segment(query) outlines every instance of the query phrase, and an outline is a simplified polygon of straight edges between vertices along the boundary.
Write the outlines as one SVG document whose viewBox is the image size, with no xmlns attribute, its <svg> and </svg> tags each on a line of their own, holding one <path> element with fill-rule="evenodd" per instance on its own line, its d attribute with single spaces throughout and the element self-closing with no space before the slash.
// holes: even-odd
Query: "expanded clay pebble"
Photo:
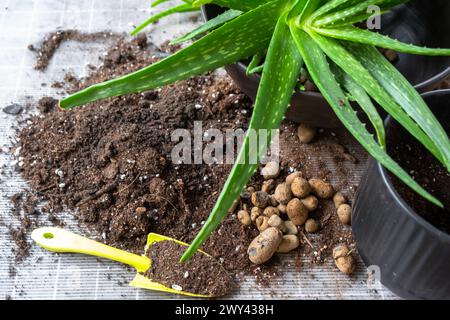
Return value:
<svg viewBox="0 0 450 320">
<path fill-rule="evenodd" d="M 265 216 L 269 218 L 273 216 L 274 215 L 279 216 L 280 214 L 279 210 L 277 208 L 270 206 L 268 207 L 266 207 L 263 212 L 264 216 Z"/>
<path fill-rule="evenodd" d="M 297 133 L 298 137 L 301 142 L 307 144 L 311 142 L 314 138 L 316 136 L 317 130 L 317 129 L 313 127 L 306 124 L 301 124 L 298 126 Z"/>
<path fill-rule="evenodd" d="M 301 199 L 301 201 L 307 209 L 307 210 L 311 212 L 316 210 L 318 206 L 318 202 L 319 204 L 317 197 L 311 195 L 303 199 Z"/>
<path fill-rule="evenodd" d="M 279 247 L 282 240 L 283 239 L 281 231 L 278 228 L 270 227 L 264 231 L 251 242 L 248 248 L 247 252 L 249 256 L 250 261 L 256 264 L 260 264 L 264 263 L 270 259 Z"/>
<path fill-rule="evenodd" d="M 286 205 L 292 198 L 292 193 L 289 186 L 285 183 L 280 183 L 276 188 L 274 193 L 274 197 L 280 204 L 284 204 Z"/>
<path fill-rule="evenodd" d="M 287 213 L 290 220 L 296 225 L 303 225 L 306 221 L 308 217 L 308 211 L 307 209 L 299 199 L 295 198 L 288 203 L 287 208 Z"/>
<path fill-rule="evenodd" d="M 289 221 L 284 221 L 285 226 L 286 230 L 285 234 L 290 234 L 297 235 L 298 233 L 298 229 L 297 227 L 292 221 L 288 220 Z"/>
<path fill-rule="evenodd" d="M 319 231 L 319 227 L 320 227 L 318 222 L 314 219 L 308 219 L 305 223 L 305 231 L 309 233 L 315 233 Z"/>
<path fill-rule="evenodd" d="M 298 171 L 297 171 L 295 172 L 294 172 L 287 176 L 285 180 L 286 184 L 290 187 L 295 178 L 300 177 L 302 177 L 302 173 Z"/>
<path fill-rule="evenodd" d="M 311 187 L 307 180 L 301 177 L 297 177 L 292 181 L 291 186 L 291 190 L 293 195 L 300 198 L 304 198 L 304 197 L 308 196 L 311 191 Z"/>
<path fill-rule="evenodd" d="M 269 223 L 268 225 L 269 218 L 265 216 L 260 216 L 256 219 L 256 224 L 257 228 L 261 233 L 269 227 Z"/>
<path fill-rule="evenodd" d="M 283 220 L 278 216 L 276 215 L 274 215 L 270 217 L 268 221 L 269 226 L 277 228 L 283 232 L 284 234 L 286 231 L 287 230 Z"/>
<path fill-rule="evenodd" d="M 267 206 L 270 199 L 270 196 L 265 192 L 259 191 L 252 193 L 251 202 L 252 202 L 254 206 L 264 209 Z"/>
<path fill-rule="evenodd" d="M 316 195 L 320 198 L 325 199 L 330 199 L 334 194 L 334 190 L 333 186 L 329 183 L 322 180 L 313 178 L 309 180 L 309 183 L 315 195 Z"/>
<path fill-rule="evenodd" d="M 275 188 L 276 184 L 274 179 L 268 179 L 270 180 L 265 180 L 262 185 L 261 190 L 263 192 L 269 193 Z"/>
<path fill-rule="evenodd" d="M 274 179 L 278 177 L 280 173 L 280 166 L 278 162 L 274 161 L 270 161 L 261 169 L 261 173 L 263 176 L 265 180 Z"/>
<path fill-rule="evenodd" d="M 249 214 L 246 210 L 240 210 L 237 215 L 237 216 L 239 220 L 243 225 L 247 226 L 251 225 L 252 221 Z"/>
<path fill-rule="evenodd" d="M 335 264 L 340 271 L 345 274 L 350 275 L 354 272 L 355 268 L 355 264 L 354 259 L 349 249 L 346 245 L 339 245 L 333 249 L 333 259 L 334 257 Z"/>
<path fill-rule="evenodd" d="M 350 225 L 351 223 L 351 206 L 347 204 L 342 204 L 338 207 L 337 212 L 337 214 L 340 221 L 344 224 Z"/>
<path fill-rule="evenodd" d="M 263 210 L 262 209 L 257 207 L 253 207 L 251 210 L 251 214 L 250 215 L 251 221 L 255 222 L 257 218 L 263 214 Z"/>
<path fill-rule="evenodd" d="M 333 201 L 336 208 L 337 209 L 341 204 L 345 204 L 346 202 L 346 200 L 344 196 L 341 192 L 336 192 L 334 196 L 333 197 Z"/>
<path fill-rule="evenodd" d="M 282 238 L 282 240 L 276 252 L 279 253 L 288 253 L 297 248 L 298 248 L 300 243 L 298 237 L 295 235 L 284 235 Z"/>
<path fill-rule="evenodd" d="M 282 204 L 280 204 L 277 206 L 277 210 L 278 209 L 280 213 L 285 214 L 287 213 L 286 209 L 286 205 Z"/>
</svg>

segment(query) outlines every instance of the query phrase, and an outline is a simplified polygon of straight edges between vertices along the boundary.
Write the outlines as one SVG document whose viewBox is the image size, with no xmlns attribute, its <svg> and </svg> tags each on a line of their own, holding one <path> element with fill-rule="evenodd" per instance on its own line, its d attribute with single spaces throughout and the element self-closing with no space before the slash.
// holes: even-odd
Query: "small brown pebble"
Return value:
<svg viewBox="0 0 450 320">
<path fill-rule="evenodd" d="M 301 201 L 299 199 L 295 198 L 288 203 L 287 208 L 287 213 L 290 220 L 296 225 L 303 225 L 306 221 L 308 217 L 308 211 Z"/>
<path fill-rule="evenodd" d="M 287 213 L 286 209 L 286 205 L 282 204 L 280 204 L 277 206 L 277 210 L 278 209 L 280 213 L 285 214 Z"/>
<path fill-rule="evenodd" d="M 246 226 L 251 225 L 251 221 L 252 223 L 249 213 L 245 210 L 240 210 L 237 215 L 238 218 L 241 223 Z"/>
<path fill-rule="evenodd" d="M 295 178 L 300 177 L 302 177 L 302 173 L 298 171 L 297 171 L 295 172 L 294 172 L 288 175 L 285 180 L 286 184 L 290 187 Z"/>
<path fill-rule="evenodd" d="M 144 207 L 137 207 L 135 211 L 138 215 L 142 215 L 146 213 L 147 211 L 148 210 Z"/>
<path fill-rule="evenodd" d="M 313 127 L 305 124 L 301 124 L 298 126 L 297 133 L 298 137 L 301 142 L 307 144 L 311 142 L 314 138 L 315 137 L 317 132 L 316 128 Z"/>
<path fill-rule="evenodd" d="M 262 185 L 261 190 L 263 192 L 269 193 L 275 188 L 276 184 L 274 179 L 268 179 L 270 180 L 265 180 Z"/>
<path fill-rule="evenodd" d="M 311 195 L 301 200 L 304 205 L 307 209 L 307 210 L 311 212 L 316 210 L 318 206 L 318 200 L 315 196 Z"/>
<path fill-rule="evenodd" d="M 306 179 L 305 179 L 301 177 L 297 177 L 292 181 L 291 186 L 291 190 L 294 196 L 301 198 L 308 196 L 311 191 L 311 187 Z"/>
<path fill-rule="evenodd" d="M 265 216 L 259 216 L 256 220 L 256 225 L 258 230 L 261 232 L 267 229 L 269 226 L 268 224 L 269 218 Z"/>
<path fill-rule="evenodd" d="M 286 229 L 286 233 L 289 234 L 294 234 L 294 235 L 298 234 L 298 230 L 297 226 L 291 221 L 289 220 L 284 222 Z"/>
<path fill-rule="evenodd" d="M 344 196 L 341 192 L 336 192 L 334 196 L 333 197 L 333 201 L 336 208 L 336 209 L 341 205 L 346 203 L 346 200 Z"/>
<path fill-rule="evenodd" d="M 290 189 L 286 183 L 280 183 L 276 188 L 274 194 L 275 199 L 281 204 L 285 204 L 286 205 L 292 198 L 292 193 Z"/>
<path fill-rule="evenodd" d="M 244 191 L 240 194 L 241 199 L 247 201 L 245 200 L 250 200 L 251 198 L 251 196 L 252 194 L 246 190 Z"/>
<path fill-rule="evenodd" d="M 298 248 L 300 243 L 298 237 L 295 235 L 289 234 L 291 235 L 284 235 L 282 238 L 282 240 L 277 250 L 277 253 L 288 253 Z"/>
<path fill-rule="evenodd" d="M 265 180 L 267 180 L 274 179 L 278 177 L 280 173 L 280 166 L 278 162 L 274 161 L 270 161 L 261 169 L 261 173 L 263 176 Z"/>
<path fill-rule="evenodd" d="M 342 204 L 338 207 L 337 212 L 337 214 L 340 221 L 344 224 L 350 225 L 351 223 L 351 206 L 347 204 Z"/>
<path fill-rule="evenodd" d="M 262 209 L 257 207 L 253 207 L 251 210 L 251 221 L 255 222 L 257 218 L 263 214 L 263 210 Z"/>
<path fill-rule="evenodd" d="M 285 231 L 287 230 L 283 220 L 278 216 L 276 215 L 272 215 L 269 219 L 268 224 L 270 225 L 268 226 L 274 227 L 279 229 L 283 232 L 287 232 Z"/>
<path fill-rule="evenodd" d="M 354 259 L 349 249 L 346 245 L 339 245 L 333 249 L 333 256 L 335 263 L 335 264 L 340 271 L 345 274 L 350 275 L 354 272 L 355 268 L 355 266 Z"/>
<path fill-rule="evenodd" d="M 309 233 L 316 233 L 319 229 L 319 223 L 314 219 L 308 219 L 305 223 L 305 231 Z"/>
<path fill-rule="evenodd" d="M 264 209 L 268 204 L 270 196 L 265 192 L 259 191 L 252 193 L 252 195 L 251 200 L 254 206 L 255 205 L 257 207 L 262 208 Z"/>
<path fill-rule="evenodd" d="M 269 218 L 273 216 L 274 215 L 279 216 L 280 214 L 279 210 L 277 208 L 270 206 L 269 206 L 265 208 L 263 212 L 264 216 L 269 217 Z"/>
<path fill-rule="evenodd" d="M 252 194 L 256 191 L 254 187 L 250 186 L 247 188 L 247 191 L 251 193 Z"/>
<path fill-rule="evenodd" d="M 331 184 L 320 179 L 314 179 L 314 178 L 309 180 L 309 183 L 315 195 L 316 195 L 320 198 L 325 199 L 330 199 L 334 194 L 334 189 L 332 185 Z"/>
<path fill-rule="evenodd" d="M 250 261 L 255 264 L 261 264 L 267 262 L 273 255 L 276 251 L 280 244 L 282 240 L 282 235 L 281 231 L 276 228 L 270 227 L 264 231 L 250 243 L 247 252 L 249 256 Z"/>
</svg>

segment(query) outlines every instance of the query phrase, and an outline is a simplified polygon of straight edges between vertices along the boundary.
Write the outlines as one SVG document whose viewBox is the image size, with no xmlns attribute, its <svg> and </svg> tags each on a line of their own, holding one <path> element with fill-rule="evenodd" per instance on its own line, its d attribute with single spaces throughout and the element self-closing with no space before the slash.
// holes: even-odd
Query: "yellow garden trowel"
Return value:
<svg viewBox="0 0 450 320">
<path fill-rule="evenodd" d="M 184 295 L 195 297 L 210 298 L 210 296 L 192 293 L 169 288 L 146 277 L 141 274 L 147 271 L 151 265 L 151 260 L 145 255 L 141 256 L 117 249 L 59 228 L 51 227 L 44 227 L 36 229 L 32 232 L 31 237 L 37 244 L 50 251 L 61 253 L 80 253 L 105 258 L 123 263 L 133 267 L 138 271 L 135 277 L 130 283 L 131 286 L 152 290 Z M 150 232 L 147 238 L 147 243 L 145 249 L 146 252 L 153 243 L 163 241 L 173 241 L 184 246 L 188 246 L 187 244 L 174 239 Z M 204 251 L 197 250 L 209 257 Z"/>
</svg>

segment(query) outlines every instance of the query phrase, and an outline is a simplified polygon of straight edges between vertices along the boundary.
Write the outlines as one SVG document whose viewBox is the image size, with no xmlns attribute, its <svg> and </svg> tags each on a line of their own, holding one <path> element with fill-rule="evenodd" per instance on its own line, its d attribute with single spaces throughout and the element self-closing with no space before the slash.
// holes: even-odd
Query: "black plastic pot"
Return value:
<svg viewBox="0 0 450 320">
<path fill-rule="evenodd" d="M 391 13 L 383 15 L 382 24 L 382 32 L 404 42 L 434 47 L 450 48 L 450 20 L 448 16 L 450 9 L 450 0 L 432 0 L 426 1 L 416 0 L 396 8 Z M 412 55 L 400 54 L 400 59 L 396 66 L 421 93 L 434 88 L 450 74 L 450 57 L 427 57 Z M 316 92 L 296 92 L 293 97 L 291 106 L 286 115 L 287 119 L 297 122 L 302 122 L 325 128 L 341 127 L 341 124 L 328 104 L 321 94 Z M 224 68 L 240 88 L 244 92 L 253 99 L 255 98 L 260 79 L 259 75 L 246 76 L 246 65 L 242 62 Z M 215 5 L 209 5 L 202 7 L 203 15 L 206 20 L 211 19 L 221 13 L 223 9 Z"/>
<path fill-rule="evenodd" d="M 353 232 L 360 255 L 367 266 L 379 266 L 381 275 L 381 282 L 395 293 L 404 298 L 413 299 L 450 299 L 450 235 L 436 228 L 414 212 L 396 191 L 387 171 L 374 159 L 370 159 L 367 170 L 361 181 L 353 208 L 352 225 Z M 424 94 L 425 100 L 438 118 L 450 117 L 450 90 L 442 90 Z M 393 132 L 399 128 L 397 123 L 389 117 L 386 121 L 387 136 L 389 142 L 389 132 Z"/>
</svg>

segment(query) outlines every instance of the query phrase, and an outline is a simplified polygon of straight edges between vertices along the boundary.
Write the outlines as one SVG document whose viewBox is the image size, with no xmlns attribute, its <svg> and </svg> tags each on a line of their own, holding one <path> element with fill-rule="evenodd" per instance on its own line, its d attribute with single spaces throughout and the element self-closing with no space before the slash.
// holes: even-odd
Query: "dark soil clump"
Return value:
<svg viewBox="0 0 450 320">
<path fill-rule="evenodd" d="M 416 212 L 433 225 L 446 233 L 450 234 L 450 174 L 447 169 L 443 167 L 441 163 L 416 140 L 403 129 L 401 130 L 391 130 L 389 134 L 392 136 L 390 145 L 389 152 L 398 163 L 424 188 L 444 204 L 444 208 L 439 208 L 417 194 L 395 177 L 391 176 L 396 189 L 402 197 L 411 207 Z M 450 131 L 450 110 L 441 108 L 440 119 L 443 126 L 448 134 Z"/>
<path fill-rule="evenodd" d="M 198 252 L 193 255 L 191 259 L 184 263 L 179 263 L 179 259 L 186 249 L 186 247 L 171 241 L 157 242 L 151 245 L 147 253 L 148 257 L 152 260 L 151 266 L 145 274 L 145 276 L 170 288 L 192 293 L 218 297 L 226 295 L 232 288 L 231 278 L 220 264 L 212 258 Z"/>
</svg>

